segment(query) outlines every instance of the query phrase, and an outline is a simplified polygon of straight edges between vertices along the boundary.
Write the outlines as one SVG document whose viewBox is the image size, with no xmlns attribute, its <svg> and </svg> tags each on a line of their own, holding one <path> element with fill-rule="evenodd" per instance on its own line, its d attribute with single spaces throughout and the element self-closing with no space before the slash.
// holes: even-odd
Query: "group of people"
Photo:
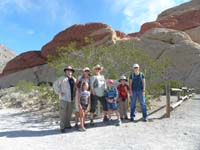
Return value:
<svg viewBox="0 0 200 150">
<path fill-rule="evenodd" d="M 103 122 L 109 122 L 111 119 L 112 113 L 115 113 L 117 117 L 117 121 L 116 125 L 119 126 L 121 125 L 123 119 L 134 121 L 136 106 L 136 99 L 139 98 L 143 116 L 143 121 L 147 122 L 147 112 L 145 100 L 145 81 L 144 74 L 139 71 L 139 64 L 133 64 L 133 70 L 129 77 L 129 84 L 127 84 L 127 80 L 126 76 L 121 76 L 119 80 L 118 79 L 119 84 L 117 86 L 112 79 L 106 80 L 103 74 L 102 76 L 103 67 L 98 64 L 92 68 L 92 71 L 88 67 L 83 68 L 83 73 L 76 79 L 72 74 L 76 71 L 70 66 L 64 68 L 64 75 L 56 80 L 53 85 L 54 92 L 59 96 L 60 101 L 59 105 L 60 125 L 60 129 L 63 134 L 66 129 L 71 129 L 72 127 L 70 122 L 74 108 L 75 116 L 75 126 L 79 128 L 80 131 L 86 131 L 85 125 L 85 121 L 87 112 L 90 112 L 90 125 L 94 127 L 94 115 L 97 107 L 98 101 L 100 102 L 103 110 Z M 128 106 L 128 98 L 129 94 L 131 98 L 131 108 L 130 119 L 127 114 Z M 78 123 L 80 122 L 80 128 Z M 93 70 L 93 75 L 91 75 L 92 72 Z"/>
</svg>

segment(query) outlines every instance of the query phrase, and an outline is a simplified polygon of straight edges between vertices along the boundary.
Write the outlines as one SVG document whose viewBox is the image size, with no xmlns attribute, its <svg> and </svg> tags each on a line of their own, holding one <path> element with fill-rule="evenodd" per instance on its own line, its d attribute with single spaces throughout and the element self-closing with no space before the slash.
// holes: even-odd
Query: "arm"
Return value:
<svg viewBox="0 0 200 150">
<path fill-rule="evenodd" d="M 78 92 L 78 101 L 79 111 L 82 109 L 80 101 L 80 92 Z"/>
<path fill-rule="evenodd" d="M 61 92 L 61 78 L 57 79 L 53 84 L 53 89 L 54 91 L 58 96 Z"/>
<path fill-rule="evenodd" d="M 130 79 L 129 83 L 129 87 L 130 95 L 131 97 L 133 93 L 132 92 L 132 86 L 133 82 L 132 79 Z"/>
<path fill-rule="evenodd" d="M 145 79 L 142 79 L 143 91 L 143 95 L 145 95 L 145 91 L 146 87 Z"/>
<path fill-rule="evenodd" d="M 94 94 L 94 86 L 93 88 L 94 81 L 94 77 L 92 75 L 90 78 L 91 83 L 90 81 L 90 88 L 91 94 L 95 95 Z"/>
</svg>

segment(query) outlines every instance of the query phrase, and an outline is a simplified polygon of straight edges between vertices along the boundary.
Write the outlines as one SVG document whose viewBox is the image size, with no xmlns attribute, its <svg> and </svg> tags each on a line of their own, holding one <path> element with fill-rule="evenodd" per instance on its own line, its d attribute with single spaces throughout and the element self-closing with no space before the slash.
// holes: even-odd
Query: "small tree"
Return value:
<svg viewBox="0 0 200 150">
<path fill-rule="evenodd" d="M 127 75 L 129 76 L 132 70 L 132 65 L 135 63 L 139 63 L 141 67 L 141 71 L 144 72 L 147 83 L 147 92 L 153 92 L 152 86 L 155 82 L 163 80 L 165 69 L 169 64 L 169 59 L 156 60 L 151 57 L 142 50 L 134 48 L 134 44 L 128 42 L 130 41 L 125 41 L 119 42 L 113 45 L 107 46 L 109 45 L 94 46 L 93 41 L 86 37 L 85 40 L 88 45 L 83 47 L 77 48 L 75 41 L 67 45 L 61 46 L 58 48 L 56 56 L 48 56 L 48 64 L 56 69 L 59 74 L 59 70 L 61 70 L 68 64 L 72 65 L 73 67 L 78 69 L 82 68 L 86 66 L 92 68 L 95 64 L 100 64 L 104 66 L 104 73 L 106 78 L 110 78 L 117 79 L 122 75 Z"/>
</svg>

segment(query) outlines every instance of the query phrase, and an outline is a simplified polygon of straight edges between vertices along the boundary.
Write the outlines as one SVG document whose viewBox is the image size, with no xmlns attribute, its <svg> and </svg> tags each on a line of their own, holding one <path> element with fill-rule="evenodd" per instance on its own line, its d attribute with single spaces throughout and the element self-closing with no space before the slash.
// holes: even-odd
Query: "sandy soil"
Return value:
<svg viewBox="0 0 200 150">
<path fill-rule="evenodd" d="M 48 118 L 44 119 L 42 116 L 31 113 L 24 112 L 19 109 L 0 109 L 0 149 L 3 150 L 75 150 L 121 150 L 121 149 L 128 150 L 200 150 L 200 95 L 196 95 L 192 100 L 188 100 L 172 112 L 170 118 L 162 118 L 165 112 L 165 108 L 161 109 L 149 116 L 149 122 L 143 122 L 139 120 L 141 118 L 141 114 L 137 114 L 136 123 L 126 121 L 119 127 L 114 126 L 113 124 L 109 125 L 102 123 L 102 119 L 97 119 L 95 127 L 88 127 L 87 132 L 79 132 L 74 128 L 69 130 L 62 135 L 59 130 L 57 118 Z"/>
</svg>

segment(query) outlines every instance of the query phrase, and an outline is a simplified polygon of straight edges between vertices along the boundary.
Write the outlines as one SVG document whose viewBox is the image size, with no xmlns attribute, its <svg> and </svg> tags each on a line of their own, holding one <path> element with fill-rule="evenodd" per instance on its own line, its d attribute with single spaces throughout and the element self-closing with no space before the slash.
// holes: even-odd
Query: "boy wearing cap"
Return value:
<svg viewBox="0 0 200 150">
<path fill-rule="evenodd" d="M 70 66 L 64 68 L 65 76 L 63 76 L 56 80 L 53 85 L 53 88 L 56 94 L 59 95 L 60 103 L 59 111 L 60 117 L 60 129 L 63 134 L 65 131 L 65 129 L 70 129 L 72 128 L 70 123 L 72 114 L 73 103 L 75 95 L 75 91 L 76 87 L 75 84 L 76 80 L 72 75 L 75 70 Z"/>
<path fill-rule="evenodd" d="M 134 64 L 133 67 L 133 71 L 130 75 L 130 80 L 129 85 L 130 89 L 131 101 L 131 113 L 130 118 L 131 116 L 131 121 L 134 121 L 136 105 L 136 100 L 138 96 L 139 100 L 141 106 L 143 118 L 143 121 L 147 122 L 147 112 L 145 98 L 145 81 L 144 74 L 139 71 L 139 66 L 138 64 Z"/>
<path fill-rule="evenodd" d="M 128 120 L 127 113 L 128 103 L 128 99 L 129 87 L 126 83 L 127 81 L 126 76 L 121 76 L 119 80 L 120 84 L 117 87 L 119 95 L 118 100 L 119 104 L 119 108 L 120 116 L 121 120 L 125 119 Z"/>
<path fill-rule="evenodd" d="M 117 118 L 117 124 L 116 124 L 117 126 L 121 125 L 120 115 L 118 111 L 117 100 L 118 96 L 118 92 L 116 88 L 115 88 L 113 84 L 114 84 L 114 81 L 110 79 L 107 82 L 107 89 L 105 91 L 105 98 L 106 96 L 108 110 L 109 120 L 111 120 L 111 115 L 113 111 L 116 114 Z"/>
</svg>

